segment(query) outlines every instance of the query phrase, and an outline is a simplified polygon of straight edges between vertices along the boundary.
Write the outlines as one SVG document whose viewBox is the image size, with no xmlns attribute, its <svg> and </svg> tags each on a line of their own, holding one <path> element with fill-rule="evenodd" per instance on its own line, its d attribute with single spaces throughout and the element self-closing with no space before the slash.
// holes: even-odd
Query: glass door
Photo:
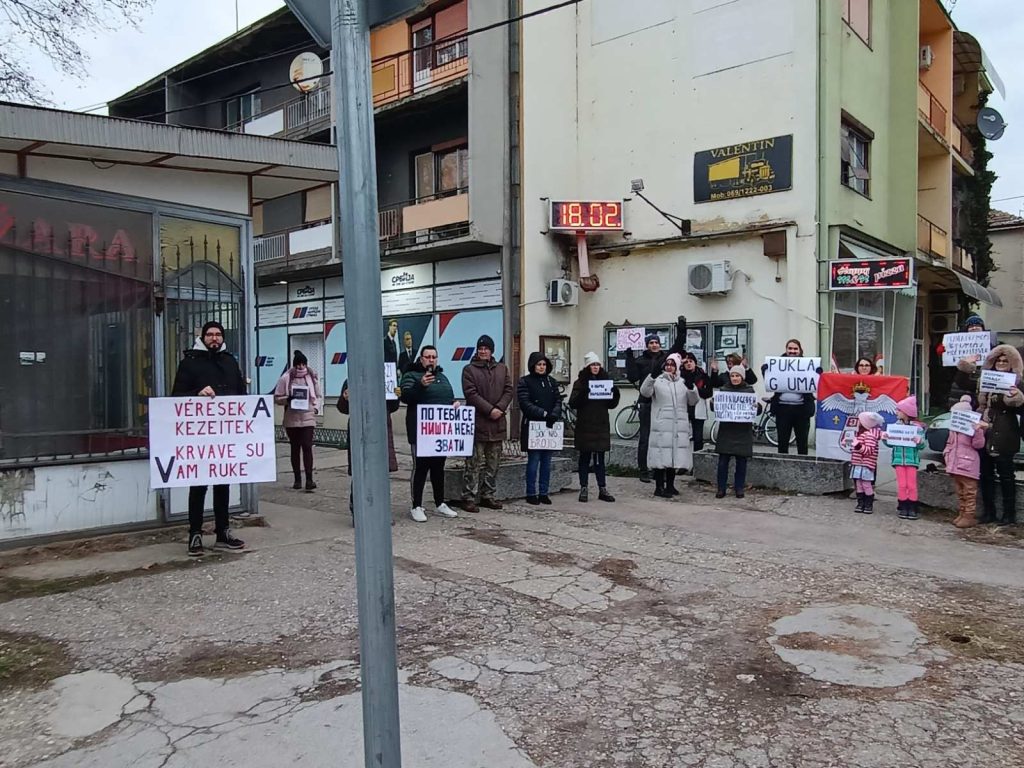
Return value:
<svg viewBox="0 0 1024 768">
<path fill-rule="evenodd" d="M 419 90 L 430 85 L 433 66 L 434 49 L 432 45 L 434 38 L 434 32 L 432 20 L 426 20 L 414 26 L 412 31 L 413 59 L 413 80 L 414 90 Z"/>
</svg>

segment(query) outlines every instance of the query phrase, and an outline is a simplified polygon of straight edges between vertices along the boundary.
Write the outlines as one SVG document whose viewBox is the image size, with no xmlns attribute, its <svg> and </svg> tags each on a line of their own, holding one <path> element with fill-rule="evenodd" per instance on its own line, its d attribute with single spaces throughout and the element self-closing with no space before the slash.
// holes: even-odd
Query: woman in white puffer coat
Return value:
<svg viewBox="0 0 1024 768">
<path fill-rule="evenodd" d="M 693 454 L 691 442 L 691 426 L 687 408 L 697 405 L 699 397 L 695 388 L 687 384 L 680 374 L 682 363 L 681 355 L 675 353 L 668 356 L 662 372 L 656 376 L 652 373 L 642 383 L 640 389 L 641 396 L 652 398 L 650 438 L 648 452 L 648 466 L 653 472 L 656 483 L 655 495 L 667 498 L 678 494 L 674 479 L 677 470 L 691 470 L 693 465 Z"/>
</svg>

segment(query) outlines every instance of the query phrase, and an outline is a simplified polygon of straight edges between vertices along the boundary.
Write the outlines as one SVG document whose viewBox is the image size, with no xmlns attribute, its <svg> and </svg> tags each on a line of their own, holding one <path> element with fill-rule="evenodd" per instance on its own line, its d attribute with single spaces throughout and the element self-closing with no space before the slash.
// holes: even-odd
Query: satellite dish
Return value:
<svg viewBox="0 0 1024 768">
<path fill-rule="evenodd" d="M 999 112 L 991 107 L 985 107 L 978 111 L 977 122 L 977 126 L 982 135 L 989 140 L 998 140 L 1003 134 L 1006 128 L 1006 124 Z"/>
<path fill-rule="evenodd" d="M 290 64 L 290 79 L 294 87 L 302 93 L 308 93 L 319 87 L 319 79 L 324 73 L 323 63 L 319 56 L 310 52 L 305 52 L 296 56 Z"/>
</svg>

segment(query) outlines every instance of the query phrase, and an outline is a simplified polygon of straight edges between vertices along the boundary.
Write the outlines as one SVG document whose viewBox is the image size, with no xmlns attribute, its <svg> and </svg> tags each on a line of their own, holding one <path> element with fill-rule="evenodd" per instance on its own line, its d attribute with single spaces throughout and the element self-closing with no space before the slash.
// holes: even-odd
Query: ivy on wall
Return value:
<svg viewBox="0 0 1024 768">
<path fill-rule="evenodd" d="M 993 184 L 997 177 L 988 167 L 993 155 L 987 150 L 985 138 L 974 124 L 964 129 L 974 150 L 973 167 L 974 175 L 964 180 L 962 205 L 964 227 L 961 233 L 961 241 L 963 246 L 973 257 L 976 279 L 982 286 L 988 286 L 994 265 L 991 255 L 992 246 L 988 236 L 988 221 L 990 209 L 990 197 Z M 982 93 L 979 98 L 979 109 L 987 105 L 988 93 Z"/>
</svg>

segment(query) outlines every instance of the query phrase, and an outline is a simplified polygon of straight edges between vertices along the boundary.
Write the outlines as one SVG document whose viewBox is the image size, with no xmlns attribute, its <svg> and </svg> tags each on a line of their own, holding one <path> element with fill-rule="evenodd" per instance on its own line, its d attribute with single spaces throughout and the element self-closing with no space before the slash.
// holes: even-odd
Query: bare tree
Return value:
<svg viewBox="0 0 1024 768">
<path fill-rule="evenodd" d="M 44 54 L 58 70 L 69 76 L 81 79 L 87 74 L 88 57 L 78 41 L 99 31 L 113 28 L 120 23 L 136 24 L 141 12 L 155 0 L 0 0 L 0 99 L 40 104 L 49 102 L 48 92 L 41 87 L 28 61 L 30 52 L 35 51 Z"/>
</svg>

